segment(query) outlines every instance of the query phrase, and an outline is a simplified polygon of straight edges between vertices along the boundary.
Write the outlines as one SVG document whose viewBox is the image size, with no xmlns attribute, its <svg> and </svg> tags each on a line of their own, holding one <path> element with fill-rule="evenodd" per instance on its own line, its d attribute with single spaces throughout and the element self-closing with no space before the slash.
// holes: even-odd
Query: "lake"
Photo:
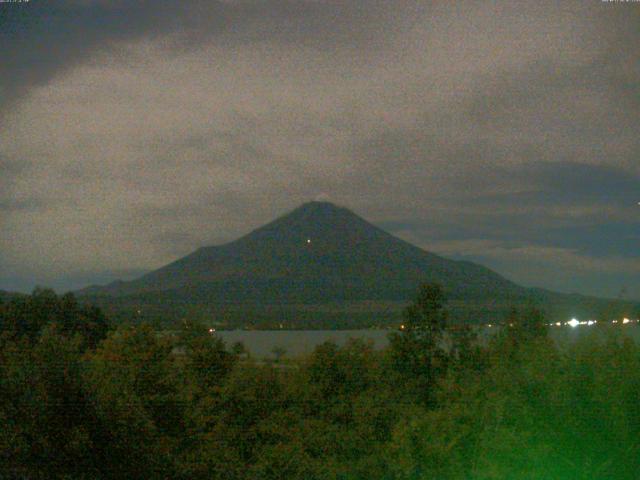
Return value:
<svg viewBox="0 0 640 480">
<path fill-rule="evenodd" d="M 254 357 L 271 357 L 273 348 L 280 347 L 285 348 L 287 357 L 292 357 L 312 352 L 315 347 L 327 341 L 333 341 L 339 345 L 345 344 L 349 338 L 358 338 L 372 341 L 376 349 L 383 349 L 388 343 L 387 336 L 392 330 L 235 330 L 231 331 L 218 331 L 214 334 L 221 338 L 230 346 L 236 342 L 241 341 Z"/>
<path fill-rule="evenodd" d="M 279 347 L 286 349 L 286 358 L 310 353 L 318 345 L 326 341 L 333 341 L 339 345 L 344 345 L 349 338 L 357 338 L 371 341 L 375 349 L 382 349 L 388 345 L 388 334 L 394 330 L 234 330 L 232 331 L 216 331 L 215 335 L 224 340 L 229 346 L 238 341 L 242 342 L 252 355 L 259 358 L 272 357 L 274 348 Z M 561 327 L 550 327 L 550 336 L 559 343 L 574 342 L 581 337 L 600 327 L 581 326 L 575 327 L 563 326 Z M 640 343 L 640 327 L 635 324 L 614 327 L 604 327 L 603 332 L 613 328 L 622 332 Z M 498 332 L 500 328 L 494 328 L 483 327 L 481 334 L 485 336 L 490 336 Z"/>
</svg>

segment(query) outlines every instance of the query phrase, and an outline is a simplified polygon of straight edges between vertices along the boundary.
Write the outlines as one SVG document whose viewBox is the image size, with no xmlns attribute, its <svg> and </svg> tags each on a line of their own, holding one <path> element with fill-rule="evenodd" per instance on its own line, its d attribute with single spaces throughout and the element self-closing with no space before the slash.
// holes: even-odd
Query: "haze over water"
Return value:
<svg viewBox="0 0 640 480">
<path fill-rule="evenodd" d="M 228 347 L 237 342 L 243 342 L 252 356 L 259 358 L 273 357 L 273 350 L 280 347 L 286 350 L 285 357 L 294 357 L 311 353 L 315 347 L 327 341 L 332 341 L 342 346 L 350 339 L 360 339 L 373 343 L 374 348 L 379 350 L 389 346 L 388 336 L 393 330 L 372 330 L 244 330 L 216 331 L 215 335 L 225 341 Z M 636 323 L 620 327 L 596 327 L 582 326 L 574 327 L 566 326 L 549 328 L 549 336 L 559 344 L 572 343 L 596 332 L 602 335 L 615 334 L 632 338 L 635 342 L 640 343 L 640 328 Z M 495 327 L 491 328 L 484 327 L 481 331 L 481 335 L 491 336 L 497 334 L 500 329 Z"/>
</svg>

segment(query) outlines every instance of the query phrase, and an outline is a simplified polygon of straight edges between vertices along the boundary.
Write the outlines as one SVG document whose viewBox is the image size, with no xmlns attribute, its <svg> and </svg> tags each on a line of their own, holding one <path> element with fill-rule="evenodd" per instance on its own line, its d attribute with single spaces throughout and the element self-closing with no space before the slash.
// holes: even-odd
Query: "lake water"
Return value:
<svg viewBox="0 0 640 480">
<path fill-rule="evenodd" d="M 294 357 L 312 352 L 315 347 L 326 341 L 333 341 L 339 345 L 343 345 L 350 338 L 357 338 L 371 341 L 376 349 L 382 349 L 388 345 L 388 335 L 393 330 L 236 330 L 232 331 L 218 331 L 214 334 L 223 339 L 229 346 L 238 341 L 242 342 L 252 355 L 259 358 L 272 357 L 274 348 L 279 347 L 284 348 L 286 352 L 285 357 Z M 588 334 L 598 327 L 580 326 L 574 328 L 569 326 L 550 327 L 550 336 L 559 343 L 574 342 L 579 338 Z M 612 327 L 640 343 L 640 328 L 636 323 L 624 326 Z M 483 328 L 482 334 L 488 336 L 497 333 L 498 328 Z M 605 331 L 610 327 L 604 327 Z"/>
<path fill-rule="evenodd" d="M 241 341 L 254 357 L 271 357 L 273 348 L 280 347 L 286 349 L 286 357 L 292 357 L 312 352 L 315 347 L 327 341 L 332 341 L 342 346 L 351 338 L 358 338 L 372 341 L 375 349 L 383 349 L 388 343 L 387 335 L 392 331 L 388 330 L 249 330 L 235 330 L 233 331 L 218 331 L 214 334 L 221 338 L 230 346 L 236 342 Z"/>
</svg>

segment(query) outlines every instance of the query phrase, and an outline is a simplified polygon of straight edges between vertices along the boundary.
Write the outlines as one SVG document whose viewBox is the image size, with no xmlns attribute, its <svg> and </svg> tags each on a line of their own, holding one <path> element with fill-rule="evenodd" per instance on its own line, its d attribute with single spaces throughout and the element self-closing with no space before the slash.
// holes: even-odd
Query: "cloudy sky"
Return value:
<svg viewBox="0 0 640 480">
<path fill-rule="evenodd" d="M 400 0 L 244 0 L 209 1 L 31 0 L 25 3 L 0 3 L 0 289 L 29 291 L 37 283 L 63 290 L 135 276 L 173 260 L 201 246 L 229 241 L 306 201 L 323 198 L 345 206 L 398 236 L 445 256 L 475 260 L 522 284 L 615 297 L 640 298 L 640 3 L 584 0 L 578 2 L 484 1 L 433 2 Z"/>
</svg>

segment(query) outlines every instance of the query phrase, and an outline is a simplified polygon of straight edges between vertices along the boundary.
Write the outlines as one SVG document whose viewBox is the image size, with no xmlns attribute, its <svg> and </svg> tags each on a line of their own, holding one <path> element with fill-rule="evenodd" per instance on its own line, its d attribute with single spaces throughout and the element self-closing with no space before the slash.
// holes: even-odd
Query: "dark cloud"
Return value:
<svg viewBox="0 0 640 480">
<path fill-rule="evenodd" d="M 299 43 L 323 47 L 331 47 L 346 41 L 352 43 L 354 48 L 376 42 L 377 30 L 385 25 L 383 19 L 389 19 L 394 10 L 384 7 L 384 2 L 358 0 L 353 2 L 280 0 L 265 2 L 260 1 L 166 0 L 161 2 L 139 1 L 77 1 L 71 0 L 51 2 L 35 0 L 26 3 L 12 4 L 0 4 L 0 43 L 5 47 L 0 52 L 0 107 L 8 105 L 31 88 L 47 82 L 55 75 L 84 62 L 94 61 L 96 55 L 102 54 L 101 62 L 112 62 L 127 59 L 120 58 L 119 45 L 144 38 L 155 39 L 169 52 L 192 50 L 213 37 L 219 37 L 219 43 L 233 45 L 262 42 Z"/>
<path fill-rule="evenodd" d="M 12 199 L 8 200 L 4 200 L 0 199 L 0 212 L 6 212 L 19 213 L 27 211 L 32 211 L 44 208 L 48 204 L 43 200 L 38 199 L 18 200 Z"/>
<path fill-rule="evenodd" d="M 538 204 L 544 202 L 558 204 L 566 203 L 589 204 L 607 206 L 616 206 L 620 208 L 633 204 L 637 197 L 640 184 L 640 173 L 631 172 L 619 167 L 603 165 L 584 164 L 576 161 L 560 161 L 556 162 L 540 162 L 524 166 L 519 174 L 538 183 L 545 197 L 536 200 Z"/>
<path fill-rule="evenodd" d="M 492 181 L 504 185 L 526 186 L 526 190 L 482 195 L 475 194 L 486 184 L 483 178 L 476 179 L 477 184 L 472 183 L 470 198 L 479 204 L 490 208 L 502 205 L 513 205 L 559 207 L 567 209 L 584 207 L 585 211 L 580 217 L 589 220 L 603 221 L 614 209 L 620 215 L 634 210 L 640 182 L 640 175 L 617 166 L 581 163 L 574 161 L 535 161 L 512 167 L 495 169 L 488 175 Z M 636 215 L 629 215 L 628 220 L 634 219 Z"/>
<path fill-rule="evenodd" d="M 530 243 L 541 246 L 571 249 L 580 254 L 602 258 L 611 255 L 637 259 L 640 254 L 637 247 L 640 228 L 636 207 L 640 177 L 621 168 L 568 162 L 544 162 L 537 161 L 515 167 L 495 168 L 476 178 L 466 179 L 466 190 L 458 192 L 457 198 L 448 198 L 447 203 L 454 206 L 445 217 L 430 222 L 413 219 L 385 222 L 383 226 L 392 231 L 413 231 L 425 241 L 439 243 L 448 239 L 465 240 L 483 239 L 500 242 L 508 246 L 518 246 Z M 524 191 L 484 194 L 491 184 L 525 186 Z M 451 182 L 461 189 L 465 186 L 455 180 Z"/>
</svg>

